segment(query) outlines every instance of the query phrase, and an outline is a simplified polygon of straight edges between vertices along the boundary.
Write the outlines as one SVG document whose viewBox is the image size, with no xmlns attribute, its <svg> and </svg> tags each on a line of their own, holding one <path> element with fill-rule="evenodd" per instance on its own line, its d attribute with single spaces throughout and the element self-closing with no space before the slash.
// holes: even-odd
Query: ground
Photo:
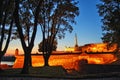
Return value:
<svg viewBox="0 0 120 80">
<path fill-rule="evenodd" d="M 21 69 L 7 69 L 1 72 L 0 73 L 0 80 L 42 80 L 40 79 L 45 80 L 49 80 L 47 79 L 54 80 L 63 80 L 63 79 L 67 80 L 71 80 L 84 79 L 88 79 L 90 80 L 95 79 L 99 80 L 97 79 L 102 79 L 104 78 L 109 80 L 112 79 L 110 80 L 114 79 L 118 79 L 119 80 L 120 78 L 120 72 L 116 72 L 104 73 L 95 73 L 89 74 L 91 73 L 83 74 L 82 74 L 74 70 L 66 70 L 61 66 L 52 66 L 50 67 L 30 67 L 29 72 L 31 73 L 27 74 L 20 74 Z"/>
<path fill-rule="evenodd" d="M 61 66 L 55 66 L 39 67 L 30 67 L 29 70 L 29 74 L 20 74 L 21 70 L 21 68 L 13 69 L 14 68 L 7 69 L 3 69 L 5 70 L 0 71 L 0 80 L 77 80 L 82 79 L 91 80 L 95 79 L 94 80 L 120 80 L 120 60 L 118 59 L 117 61 L 109 65 L 101 65 L 89 64 L 85 64 L 81 70 L 83 71 L 77 71 L 73 69 L 65 70 L 67 69 L 65 69 Z"/>
</svg>

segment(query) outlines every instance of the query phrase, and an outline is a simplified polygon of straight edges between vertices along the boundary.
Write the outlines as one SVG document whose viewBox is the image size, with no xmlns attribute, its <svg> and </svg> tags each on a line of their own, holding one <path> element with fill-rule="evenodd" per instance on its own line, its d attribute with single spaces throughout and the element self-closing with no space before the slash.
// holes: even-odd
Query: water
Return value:
<svg viewBox="0 0 120 80">
<path fill-rule="evenodd" d="M 2 61 L 1 64 L 6 64 L 10 66 L 11 66 L 15 63 L 12 61 Z"/>
</svg>

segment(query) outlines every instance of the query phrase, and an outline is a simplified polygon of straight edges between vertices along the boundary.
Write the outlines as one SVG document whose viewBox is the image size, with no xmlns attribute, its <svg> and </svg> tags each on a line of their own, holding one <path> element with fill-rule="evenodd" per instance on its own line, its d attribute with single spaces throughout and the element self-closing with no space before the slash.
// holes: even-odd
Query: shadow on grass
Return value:
<svg viewBox="0 0 120 80">
<path fill-rule="evenodd" d="M 66 76 L 66 70 L 61 66 L 48 66 L 44 67 L 30 67 L 29 70 L 29 74 L 20 74 L 20 73 L 22 69 L 21 68 L 13 69 L 9 69 L 3 70 L 0 72 L 0 76 L 15 77 L 13 76 L 18 77 L 57 77 Z"/>
<path fill-rule="evenodd" d="M 20 74 L 21 70 L 21 68 L 17 69 L 7 69 L 1 72 L 0 73 L 0 78 L 7 77 L 11 77 L 15 78 L 17 77 L 21 78 L 19 77 L 23 78 L 25 77 L 29 78 L 27 77 L 32 78 L 58 78 L 67 79 L 65 78 L 70 79 L 90 79 L 97 78 L 101 78 L 105 77 L 103 78 L 114 77 L 120 77 L 120 72 L 114 71 L 116 72 L 110 72 L 110 74 L 108 70 L 108 73 L 104 73 L 104 69 L 102 74 L 101 71 L 99 74 L 98 72 L 100 71 L 93 73 L 90 71 L 94 71 L 96 67 L 97 68 L 98 66 L 102 69 L 101 70 L 103 69 L 100 67 L 102 65 L 89 65 L 89 73 L 83 74 L 78 72 L 74 70 L 73 70 L 72 74 L 70 74 L 61 66 L 57 66 L 41 67 L 30 67 L 29 70 L 29 74 Z M 111 65 L 110 69 L 112 67 Z"/>
</svg>

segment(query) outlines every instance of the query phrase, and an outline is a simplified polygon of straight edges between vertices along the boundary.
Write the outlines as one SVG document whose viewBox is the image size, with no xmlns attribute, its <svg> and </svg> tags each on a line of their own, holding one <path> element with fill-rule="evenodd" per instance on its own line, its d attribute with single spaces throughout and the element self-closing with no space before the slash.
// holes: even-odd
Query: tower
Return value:
<svg viewBox="0 0 120 80">
<path fill-rule="evenodd" d="M 78 46 L 77 34 L 75 32 L 75 47 L 79 47 Z"/>
</svg>

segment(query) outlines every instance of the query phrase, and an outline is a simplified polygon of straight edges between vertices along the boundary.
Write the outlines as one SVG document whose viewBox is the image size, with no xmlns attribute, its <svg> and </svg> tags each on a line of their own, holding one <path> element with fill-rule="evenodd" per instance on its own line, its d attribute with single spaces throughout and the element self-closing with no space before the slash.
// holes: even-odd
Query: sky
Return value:
<svg viewBox="0 0 120 80">
<path fill-rule="evenodd" d="M 91 43 L 101 43 L 102 41 L 101 39 L 102 35 L 102 31 L 101 27 L 102 23 L 101 22 L 101 18 L 98 13 L 98 8 L 97 10 L 96 4 L 100 3 L 100 1 L 98 0 L 79 0 L 79 4 L 78 4 L 80 11 L 79 9 L 80 13 L 79 16 L 77 16 L 75 20 L 76 20 L 77 24 L 73 25 L 74 27 L 73 26 L 74 31 L 73 29 L 72 33 L 66 32 L 65 38 L 63 39 L 58 40 L 58 44 L 57 49 L 58 51 L 62 51 L 66 48 L 64 47 L 74 47 L 75 43 L 75 34 L 77 34 L 78 41 L 78 45 L 80 46 Z M 23 53 L 23 51 L 21 45 L 20 40 L 13 40 L 12 42 L 11 40 L 7 53 L 10 54 L 12 53 L 13 54 L 15 53 L 15 49 L 17 48 L 19 49 L 19 53 Z M 41 32 L 39 28 L 38 29 L 35 41 L 35 43 L 34 47 L 32 51 L 34 53 L 38 52 L 38 45 L 41 41 Z"/>
</svg>

